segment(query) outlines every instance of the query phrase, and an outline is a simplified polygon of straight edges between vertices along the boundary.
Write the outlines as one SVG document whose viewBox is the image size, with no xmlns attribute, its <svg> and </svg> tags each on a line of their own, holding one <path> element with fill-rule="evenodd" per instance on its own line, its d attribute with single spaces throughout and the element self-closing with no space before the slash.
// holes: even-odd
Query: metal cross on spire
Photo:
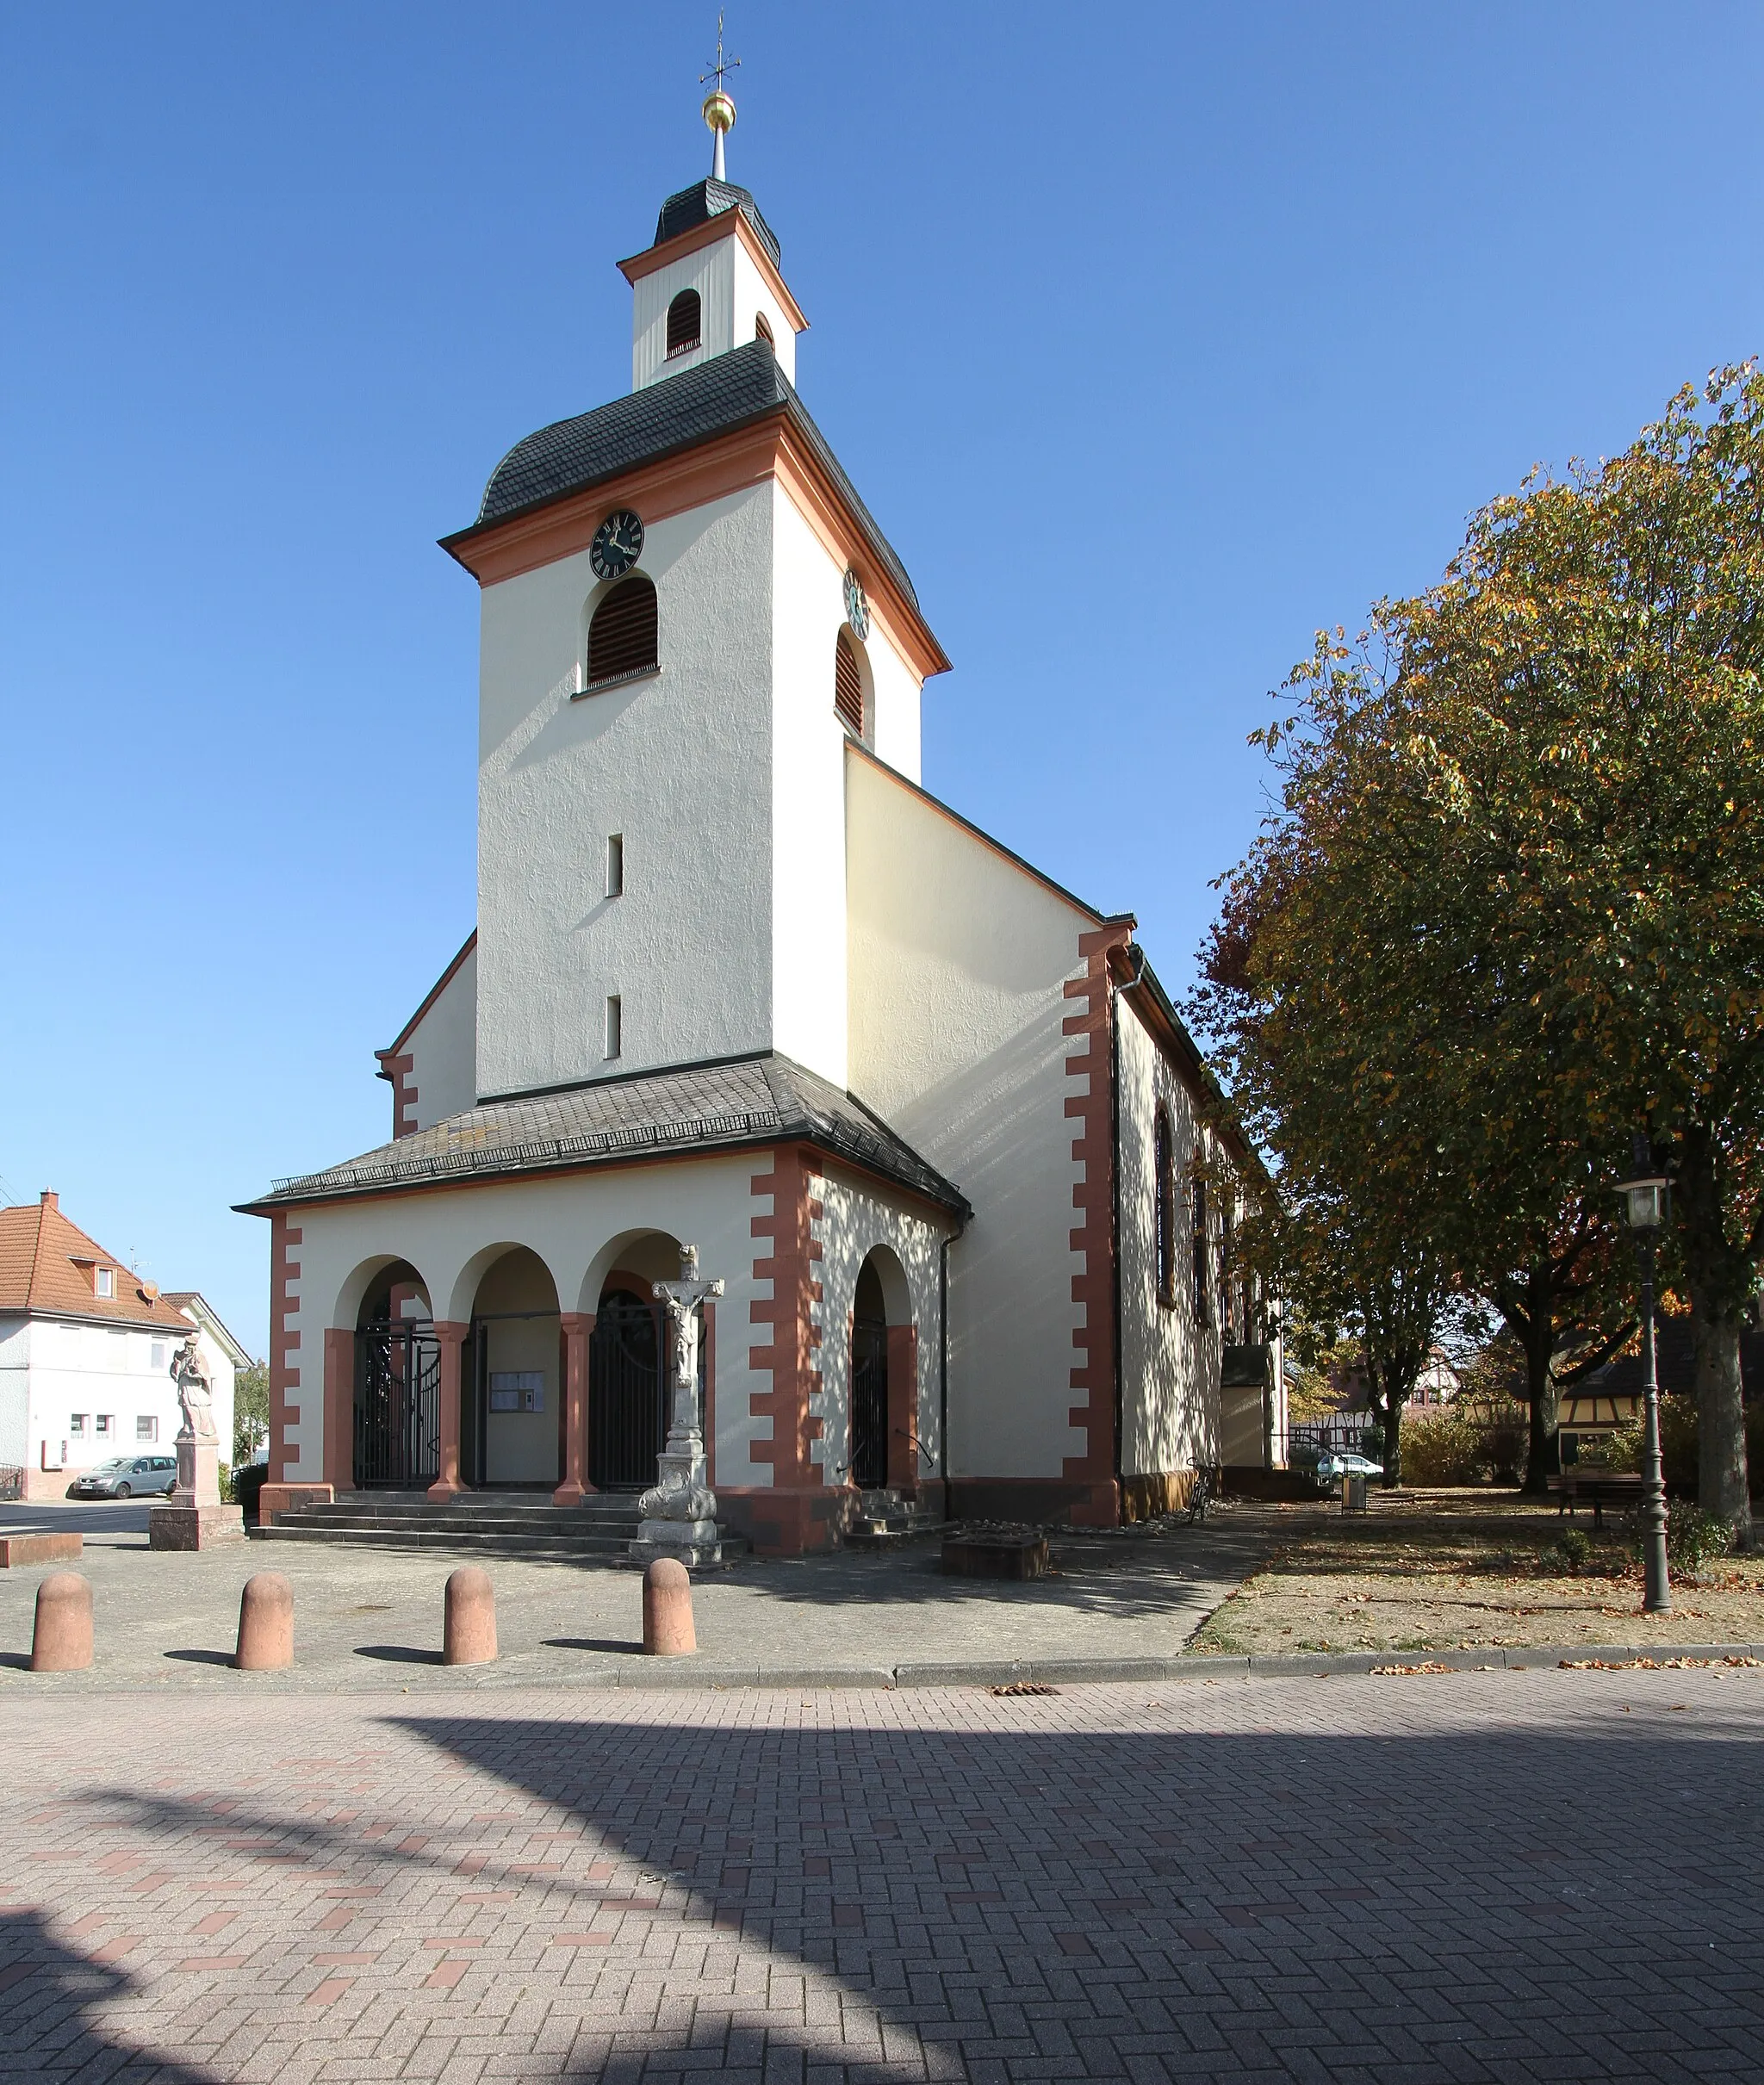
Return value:
<svg viewBox="0 0 1764 2085">
<path fill-rule="evenodd" d="M 724 139 L 736 121 L 736 106 L 724 86 L 725 71 L 739 68 L 742 61 L 738 57 L 725 57 L 724 47 L 724 11 L 718 9 L 717 57 L 705 73 L 700 76 L 700 85 L 714 78 L 715 85 L 703 103 L 701 113 L 714 138 L 712 177 L 720 181 L 726 178 Z"/>
<path fill-rule="evenodd" d="M 724 77 L 726 71 L 738 69 L 742 62 L 738 57 L 725 59 L 724 49 L 724 10 L 719 9 L 717 26 L 717 47 L 714 62 L 709 62 L 709 70 L 700 77 L 699 84 L 704 84 L 714 77 L 717 93 L 724 91 Z"/>
</svg>

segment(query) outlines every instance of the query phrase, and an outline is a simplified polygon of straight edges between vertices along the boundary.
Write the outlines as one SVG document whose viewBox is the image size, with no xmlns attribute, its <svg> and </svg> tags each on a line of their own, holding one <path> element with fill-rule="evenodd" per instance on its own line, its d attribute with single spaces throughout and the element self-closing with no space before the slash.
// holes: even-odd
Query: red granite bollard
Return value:
<svg viewBox="0 0 1764 2085">
<path fill-rule="evenodd" d="M 445 1588 L 443 1663 L 449 1666 L 494 1661 L 498 1656 L 494 1588 L 488 1573 L 478 1567 L 464 1567 L 450 1574 Z"/>
<path fill-rule="evenodd" d="M 259 1572 L 249 1579 L 243 1588 L 234 1666 L 241 1671 L 264 1671 L 287 1668 L 294 1664 L 294 1595 L 290 1579 L 278 1572 Z"/>
<path fill-rule="evenodd" d="M 645 1570 L 643 1587 L 643 1649 L 647 1655 L 672 1656 L 694 1653 L 697 1648 L 691 1599 L 690 1579 L 686 1567 L 676 1559 L 662 1558 L 652 1561 Z"/>
<path fill-rule="evenodd" d="M 78 1573 L 60 1572 L 48 1574 L 39 1585 L 36 1597 L 31 1666 L 33 1672 L 58 1672 L 86 1669 L 93 1665 L 93 1606 L 90 1583 Z"/>
</svg>

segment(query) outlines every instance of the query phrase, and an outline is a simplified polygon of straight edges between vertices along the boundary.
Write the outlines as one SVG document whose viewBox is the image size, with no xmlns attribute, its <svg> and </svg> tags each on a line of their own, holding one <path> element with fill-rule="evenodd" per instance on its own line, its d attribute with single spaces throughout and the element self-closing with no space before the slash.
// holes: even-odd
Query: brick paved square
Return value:
<svg viewBox="0 0 1764 2085">
<path fill-rule="evenodd" d="M 0 2076 L 31 2080 L 699 2080 L 1304 2081 L 1309 2085 L 1457 2085 L 1457 2081 L 1739 2080 L 1764 2073 L 1764 1914 L 1757 1894 L 1764 1672 L 1712 1670 L 1202 1681 L 999 1699 L 981 1690 L 712 1690 L 635 1696 L 550 1687 L 473 1694 L 34 1692 L 23 1675 L 0 1702 L 8 1772 L 0 1909 Z"/>
</svg>

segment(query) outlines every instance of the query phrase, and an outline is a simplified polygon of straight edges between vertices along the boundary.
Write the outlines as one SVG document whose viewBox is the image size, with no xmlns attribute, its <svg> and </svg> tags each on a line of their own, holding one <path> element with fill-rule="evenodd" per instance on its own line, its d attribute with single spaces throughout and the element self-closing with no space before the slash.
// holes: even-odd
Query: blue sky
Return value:
<svg viewBox="0 0 1764 2085">
<path fill-rule="evenodd" d="M 629 290 L 612 264 L 649 242 L 662 196 L 709 170 L 696 78 L 716 34 L 709 5 L 91 6 L 67 0 L 0 25 L 0 264 L 4 266 L 0 702 L 3 708 L 0 1183 L 9 1200 L 54 1185 L 74 1219 L 166 1286 L 201 1286 L 255 1350 L 267 1343 L 266 1226 L 228 1210 L 276 1175 L 330 1162 L 383 1139 L 389 1101 L 372 1064 L 473 923 L 475 587 L 434 545 L 471 517 L 489 468 L 521 434 L 628 388 Z M 1208 885 L 1253 835 L 1264 777 L 1243 740 L 1314 630 L 1437 575 L 1471 510 L 1543 462 L 1621 447 L 1686 377 L 1764 348 L 1764 13 L 1750 4 L 1196 7 L 752 4 L 735 5 L 731 177 L 755 189 L 812 325 L 798 364 L 802 394 L 905 561 L 956 670 L 928 691 L 926 785 L 1096 904 L 1135 910 L 1153 961 L 1180 991 L 1213 903 Z"/>
</svg>

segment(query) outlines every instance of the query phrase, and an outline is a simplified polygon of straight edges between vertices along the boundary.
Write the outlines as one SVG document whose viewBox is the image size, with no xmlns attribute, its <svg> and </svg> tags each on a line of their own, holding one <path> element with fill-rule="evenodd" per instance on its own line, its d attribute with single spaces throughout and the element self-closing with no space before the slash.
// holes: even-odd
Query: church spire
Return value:
<svg viewBox="0 0 1764 2085">
<path fill-rule="evenodd" d="M 719 182 L 726 181 L 725 137 L 736 121 L 736 105 L 724 89 L 724 72 L 740 67 L 740 58 L 725 58 L 724 51 L 724 14 L 719 8 L 717 55 L 705 73 L 700 76 L 700 85 L 713 78 L 717 84 L 702 104 L 702 117 L 714 135 L 712 178 Z"/>
</svg>

